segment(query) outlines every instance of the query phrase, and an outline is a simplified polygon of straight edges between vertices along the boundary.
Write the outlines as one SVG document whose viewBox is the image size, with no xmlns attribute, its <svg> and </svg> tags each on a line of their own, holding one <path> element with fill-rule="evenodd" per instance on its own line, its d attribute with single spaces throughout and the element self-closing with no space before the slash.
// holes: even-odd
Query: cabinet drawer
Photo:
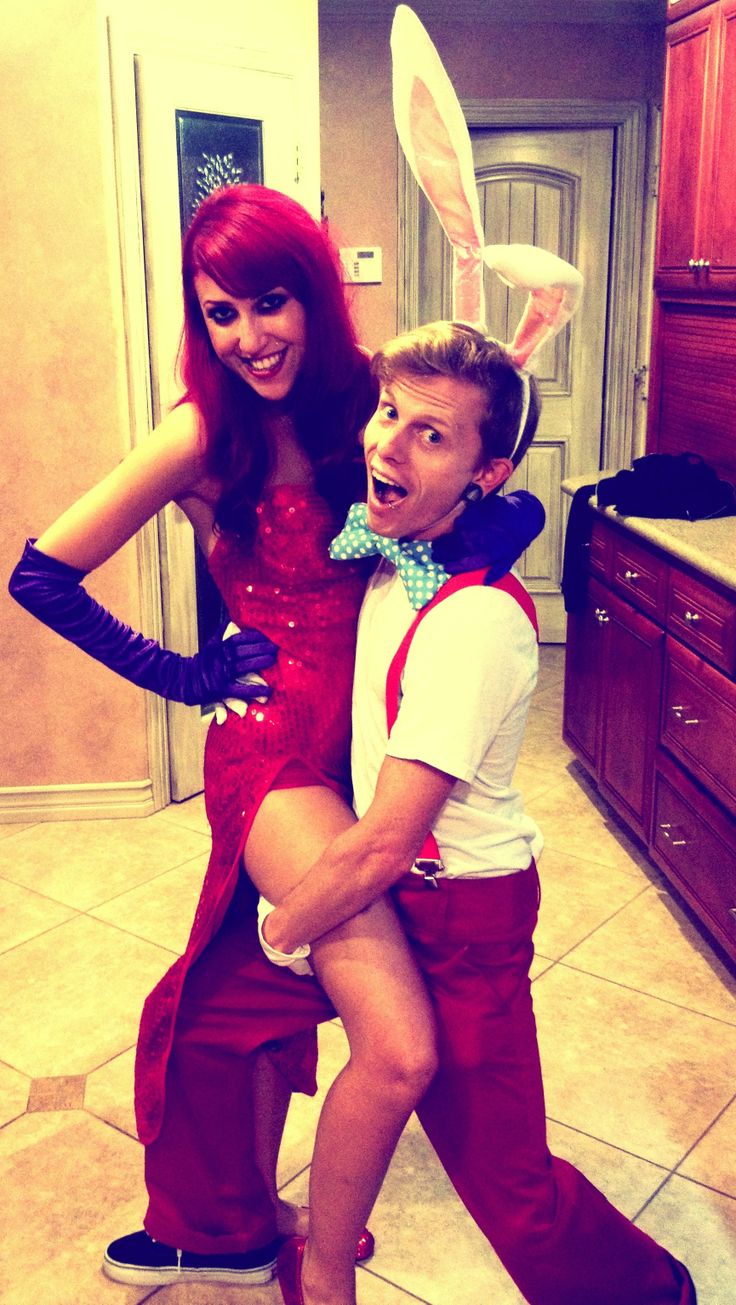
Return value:
<svg viewBox="0 0 736 1305">
<path fill-rule="evenodd" d="M 663 625 L 665 624 L 668 567 L 665 560 L 629 536 L 617 533 L 613 536 L 611 567 L 611 581 L 615 589 L 636 607 Z"/>
<path fill-rule="evenodd" d="M 655 857 L 733 957 L 736 955 L 736 825 L 671 763 L 661 757 L 656 769 L 652 844 Z"/>
<path fill-rule="evenodd" d="M 736 685 L 668 635 L 666 644 L 660 740 L 685 767 L 736 815 Z"/>
<path fill-rule="evenodd" d="M 730 675 L 736 672 L 736 595 L 731 598 L 703 580 L 695 577 L 675 567 L 670 567 L 667 604 L 667 626 L 684 642 Z"/>
</svg>

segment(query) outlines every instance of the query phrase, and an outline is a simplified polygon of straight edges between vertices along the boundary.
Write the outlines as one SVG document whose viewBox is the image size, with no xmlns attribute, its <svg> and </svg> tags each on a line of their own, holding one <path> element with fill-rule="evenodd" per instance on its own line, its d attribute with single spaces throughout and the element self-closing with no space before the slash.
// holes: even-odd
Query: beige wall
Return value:
<svg viewBox="0 0 736 1305">
<path fill-rule="evenodd" d="M 365 343 L 372 348 L 396 330 L 397 146 L 391 111 L 389 37 L 391 14 L 367 20 L 323 18 L 320 25 L 322 176 L 326 212 L 333 235 L 344 245 L 382 245 L 384 284 L 354 288 L 355 311 Z M 428 19 L 426 24 L 460 97 L 480 99 L 540 98 L 559 99 L 643 100 L 660 97 L 664 47 L 661 28 L 569 24 L 537 25 L 443 23 Z M 414 7 L 421 18 L 421 0 Z"/>
<path fill-rule="evenodd" d="M 3 168 L 2 296 L 0 300 L 0 370 L 3 400 L 2 474 L 3 492 L 0 546 L 5 581 L 27 535 L 36 535 L 71 501 L 113 466 L 129 448 L 123 393 L 124 373 L 114 250 L 110 247 L 109 182 L 105 167 L 96 0 L 33 0 L 30 6 L 5 6 L 2 21 L 3 61 L 0 122 Z M 16 786 L 138 780 L 147 776 L 143 696 L 43 628 L 8 598 L 4 582 L 0 596 L 0 638 L 3 739 L 0 786 Z M 135 547 L 130 546 L 94 576 L 94 592 L 124 618 L 138 622 Z"/>
</svg>

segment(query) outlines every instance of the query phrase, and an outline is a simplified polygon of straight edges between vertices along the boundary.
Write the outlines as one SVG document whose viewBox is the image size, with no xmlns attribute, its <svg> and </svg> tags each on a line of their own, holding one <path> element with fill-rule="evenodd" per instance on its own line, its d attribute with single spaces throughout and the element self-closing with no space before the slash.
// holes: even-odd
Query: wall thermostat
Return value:
<svg viewBox="0 0 736 1305">
<path fill-rule="evenodd" d="M 377 284 L 382 282 L 382 247 L 352 247 L 340 249 L 340 255 L 343 269 L 345 283 Z"/>
</svg>

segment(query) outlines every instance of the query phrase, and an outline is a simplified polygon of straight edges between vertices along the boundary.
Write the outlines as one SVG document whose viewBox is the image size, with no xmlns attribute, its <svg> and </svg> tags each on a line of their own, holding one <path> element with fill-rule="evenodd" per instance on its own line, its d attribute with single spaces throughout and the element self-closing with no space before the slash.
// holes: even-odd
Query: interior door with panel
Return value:
<svg viewBox="0 0 736 1305">
<path fill-rule="evenodd" d="M 169 53 L 150 52 L 136 57 L 136 91 L 139 125 L 144 243 L 153 417 L 157 422 L 181 395 L 175 366 L 182 326 L 181 236 L 199 199 L 220 184 L 240 181 L 261 182 L 300 198 L 297 159 L 297 115 L 293 80 L 289 75 Z M 210 636 L 222 616 L 217 593 L 195 548 L 190 524 L 173 504 L 164 511 L 159 522 L 165 643 L 179 651 L 190 655 Z M 201 790 L 204 738 L 213 711 L 167 703 L 172 798 L 179 801 Z"/>
<path fill-rule="evenodd" d="M 565 642 L 565 617 L 560 589 L 565 518 L 561 481 L 572 475 L 587 473 L 600 467 L 613 175 L 614 132 L 610 127 L 570 129 L 471 129 L 475 169 L 486 243 L 530 243 L 549 249 L 579 267 L 586 281 L 581 307 L 573 322 L 539 353 L 533 365 L 542 395 L 542 417 L 534 443 L 508 487 L 528 488 L 543 501 L 547 514 L 547 528 L 525 554 L 519 567 L 537 605 L 543 642 Z M 423 196 L 420 211 L 419 282 L 420 320 L 429 321 L 451 314 L 450 262 L 446 239 Z M 522 313 L 527 294 L 503 286 L 494 273 L 485 272 L 488 331 L 501 340 L 509 340 Z"/>
</svg>

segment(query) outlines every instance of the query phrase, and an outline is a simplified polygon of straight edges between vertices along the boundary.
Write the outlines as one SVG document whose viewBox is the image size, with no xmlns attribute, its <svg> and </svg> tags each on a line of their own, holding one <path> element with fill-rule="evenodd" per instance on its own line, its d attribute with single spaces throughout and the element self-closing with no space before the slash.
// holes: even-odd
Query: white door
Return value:
<svg viewBox="0 0 736 1305">
<path fill-rule="evenodd" d="M 222 181 L 258 181 L 305 201 L 299 191 L 297 144 L 298 113 L 293 78 L 287 74 L 245 68 L 229 62 L 210 62 L 173 53 L 150 52 L 136 56 L 136 92 L 139 126 L 143 225 L 153 418 L 157 422 L 180 395 L 175 366 L 182 325 L 181 234 L 199 197 Z M 172 505 L 159 520 L 164 636 L 166 646 L 191 655 L 218 624 L 220 613 L 214 589 L 195 546 L 189 521 Z M 212 711 L 171 703 L 167 707 L 172 799 L 181 800 L 201 790 L 204 740 Z"/>
<path fill-rule="evenodd" d="M 534 367 L 542 395 L 542 416 L 534 443 L 509 486 L 528 488 L 544 502 L 548 526 L 523 557 L 519 567 L 536 602 L 543 642 L 565 642 L 565 618 L 560 586 L 566 520 L 560 481 L 600 466 L 612 192 L 614 129 L 606 127 L 590 129 L 484 129 L 471 131 L 477 181 L 486 243 L 532 243 L 547 248 L 578 266 L 586 280 L 582 306 L 572 323 L 535 358 Z M 428 205 L 423 201 L 420 219 L 420 320 L 446 317 L 451 310 L 450 271 L 445 239 Z M 505 288 L 493 272 L 486 272 L 488 330 L 501 340 L 510 340 L 523 308 L 526 294 Z"/>
</svg>

